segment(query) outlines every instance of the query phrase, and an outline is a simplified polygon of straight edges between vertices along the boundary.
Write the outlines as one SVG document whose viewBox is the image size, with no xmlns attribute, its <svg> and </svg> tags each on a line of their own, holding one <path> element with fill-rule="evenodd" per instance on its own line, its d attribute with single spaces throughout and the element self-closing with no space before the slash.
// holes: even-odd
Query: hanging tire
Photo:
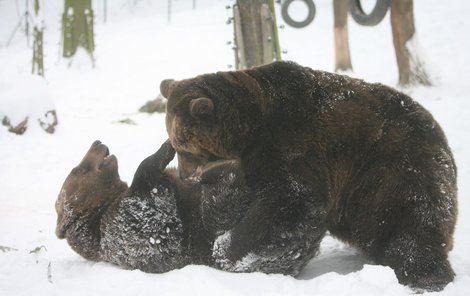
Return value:
<svg viewBox="0 0 470 296">
<path fill-rule="evenodd" d="M 376 4 L 370 13 L 365 13 L 363 9 L 361 4 L 361 0 L 349 0 L 349 10 L 350 14 L 355 21 L 359 24 L 365 26 L 374 26 L 379 24 L 384 18 L 390 6 L 390 0 L 376 0 Z"/>
<path fill-rule="evenodd" d="M 282 3 L 281 12 L 281 14 L 285 23 L 292 27 L 297 28 L 301 28 L 305 27 L 310 24 L 313 20 L 315 16 L 316 10 L 315 4 L 314 4 L 313 0 L 287 0 Z M 295 20 L 291 18 L 288 12 L 289 5 L 293 3 L 295 1 L 302 1 L 307 5 L 308 9 L 308 14 L 305 20 L 299 21 Z"/>
</svg>

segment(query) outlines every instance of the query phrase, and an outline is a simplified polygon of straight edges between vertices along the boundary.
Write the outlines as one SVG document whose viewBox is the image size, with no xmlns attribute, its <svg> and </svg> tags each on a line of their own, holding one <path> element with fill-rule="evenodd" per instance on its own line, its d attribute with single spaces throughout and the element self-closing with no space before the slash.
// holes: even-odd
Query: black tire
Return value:
<svg viewBox="0 0 470 296">
<path fill-rule="evenodd" d="M 384 18 L 390 6 L 390 0 L 376 0 L 376 4 L 372 11 L 367 15 L 362 8 L 361 0 L 349 0 L 349 11 L 353 19 L 359 24 L 365 26 L 374 26 L 379 24 Z"/>
<path fill-rule="evenodd" d="M 281 12 L 281 14 L 285 23 L 292 27 L 297 28 L 301 28 L 305 27 L 310 24 L 313 20 L 315 16 L 316 10 L 315 4 L 314 4 L 313 0 L 287 0 L 282 3 Z M 305 20 L 299 21 L 297 21 L 291 18 L 288 12 L 288 8 L 290 4 L 295 1 L 302 1 L 307 5 L 308 9 L 308 14 Z"/>
</svg>

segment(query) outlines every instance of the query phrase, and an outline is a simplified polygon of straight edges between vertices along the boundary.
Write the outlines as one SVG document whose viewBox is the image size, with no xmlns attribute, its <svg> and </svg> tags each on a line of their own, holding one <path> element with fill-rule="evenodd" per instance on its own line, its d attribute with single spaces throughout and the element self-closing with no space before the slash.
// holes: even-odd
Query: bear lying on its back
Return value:
<svg viewBox="0 0 470 296">
<path fill-rule="evenodd" d="M 216 238 L 235 226 L 245 214 L 251 199 L 251 194 L 244 182 L 243 174 L 236 162 L 224 161 L 211 163 L 197 171 L 197 181 L 182 181 L 175 170 L 165 168 L 174 156 L 175 152 L 168 141 L 154 154 L 145 159 L 139 166 L 130 187 L 119 179 L 117 160 L 101 142 L 95 141 L 79 165 L 71 171 L 63 185 L 56 203 L 56 209 L 58 215 L 56 233 L 59 238 L 66 238 L 69 244 L 77 253 L 90 260 L 110 262 L 126 268 L 158 273 L 180 268 L 188 264 L 202 264 L 214 266 L 213 245 Z M 307 262 L 309 258 L 295 257 L 297 250 L 306 242 L 291 240 L 288 245 L 280 245 L 277 249 L 265 250 L 266 258 L 277 258 L 276 261 L 252 258 L 249 266 L 238 266 L 244 271 L 260 271 L 296 275 Z"/>
<path fill-rule="evenodd" d="M 177 213 L 177 201 L 174 197 L 175 186 L 172 186 L 171 175 L 164 173 L 164 169 L 174 156 L 174 151 L 167 142 L 159 151 L 142 162 L 137 171 L 130 187 L 119 179 L 117 159 L 114 155 L 110 155 L 107 147 L 97 140 L 90 148 L 79 165 L 72 170 L 63 185 L 56 203 L 57 221 L 56 233 L 59 238 L 66 238 L 69 244 L 77 253 L 90 260 L 102 260 L 117 264 L 125 268 L 139 269 L 149 272 L 163 272 L 181 267 L 191 261 L 185 243 L 185 232 L 183 228 L 183 220 Z"/>
<path fill-rule="evenodd" d="M 446 255 L 451 248 L 457 213 L 456 169 L 452 155 L 443 132 L 435 120 L 424 108 L 407 96 L 381 84 L 371 84 L 344 76 L 309 69 L 290 62 L 276 62 L 268 65 L 242 71 L 208 74 L 181 81 L 166 80 L 161 83 L 161 92 L 168 99 L 166 123 L 171 142 L 178 154 L 180 174 L 184 177 L 190 175 L 196 166 L 217 159 L 238 159 L 253 197 L 246 213 L 236 226 L 216 241 L 214 253 L 218 265 L 230 270 L 241 270 L 242 263 L 282 244 L 285 237 L 297 238 L 306 244 L 295 253 L 304 258 L 312 257 L 318 249 L 318 245 L 327 229 L 334 235 L 358 247 L 378 263 L 391 266 L 401 283 L 432 290 L 440 290 L 455 277 Z"/>
</svg>

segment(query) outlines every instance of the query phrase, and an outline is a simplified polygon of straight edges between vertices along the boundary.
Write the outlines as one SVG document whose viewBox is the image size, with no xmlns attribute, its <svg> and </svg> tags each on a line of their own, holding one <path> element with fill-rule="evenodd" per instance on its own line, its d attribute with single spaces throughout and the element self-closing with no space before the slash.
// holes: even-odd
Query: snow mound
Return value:
<svg viewBox="0 0 470 296">
<path fill-rule="evenodd" d="M 5 77 L 0 80 L 0 120 L 8 120 L 10 126 L 15 127 L 27 118 L 29 122 L 39 121 L 49 124 L 53 124 L 53 120 L 50 111 L 55 110 L 54 104 L 45 80 L 38 76 L 22 74 Z"/>
</svg>

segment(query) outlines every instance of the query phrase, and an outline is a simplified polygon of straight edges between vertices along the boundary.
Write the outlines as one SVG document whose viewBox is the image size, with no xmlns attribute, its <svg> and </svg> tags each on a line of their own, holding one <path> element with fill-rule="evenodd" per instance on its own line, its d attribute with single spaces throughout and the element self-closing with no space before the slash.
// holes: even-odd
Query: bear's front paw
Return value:
<svg viewBox="0 0 470 296">
<path fill-rule="evenodd" d="M 449 262 L 445 259 L 440 260 L 435 258 L 432 260 L 427 261 L 423 259 L 419 263 L 414 266 L 407 266 L 407 268 L 397 268 L 395 271 L 400 282 L 410 286 L 415 292 L 420 293 L 427 291 L 440 291 L 444 289 L 448 283 L 450 283 L 454 278 L 455 274 Z"/>
<path fill-rule="evenodd" d="M 216 239 L 213 246 L 213 253 L 212 255 L 215 260 L 215 264 L 219 269 L 229 271 L 233 271 L 235 267 L 235 263 L 230 259 L 229 250 L 231 244 L 232 238 L 231 231 L 227 231 Z"/>
</svg>

